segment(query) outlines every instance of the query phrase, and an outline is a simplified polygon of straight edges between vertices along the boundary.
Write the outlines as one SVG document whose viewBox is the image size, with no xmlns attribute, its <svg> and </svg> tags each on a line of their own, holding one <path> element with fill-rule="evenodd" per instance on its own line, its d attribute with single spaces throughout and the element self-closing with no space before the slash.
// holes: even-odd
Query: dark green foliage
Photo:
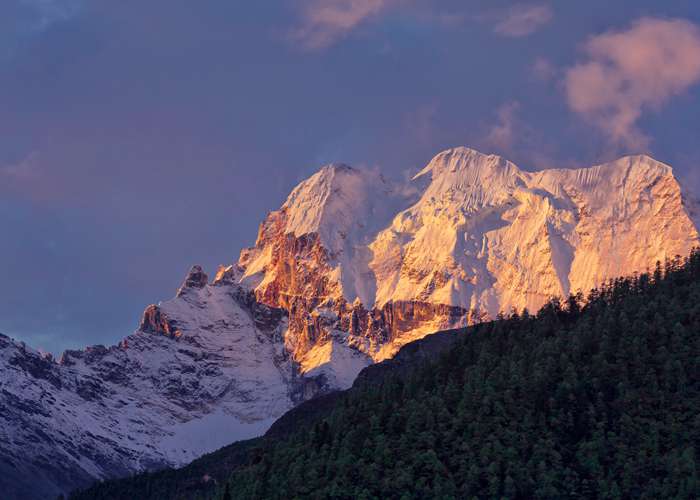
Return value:
<svg viewBox="0 0 700 500">
<path fill-rule="evenodd" d="M 230 491 L 230 487 L 229 483 L 226 483 L 222 500 L 232 500 L 232 497 Z"/>
<path fill-rule="evenodd" d="M 686 263 L 672 262 L 658 275 L 619 279 L 591 293 L 586 301 L 574 295 L 562 305 L 553 300 L 534 317 L 523 314 L 474 327 L 461 344 L 405 380 L 390 379 L 377 386 L 350 392 L 328 417 L 288 438 L 267 443 L 246 465 L 234 472 L 230 482 L 234 498 L 396 498 L 545 498 L 697 498 L 700 494 L 699 470 L 700 416 L 699 351 L 700 313 L 700 254 L 694 253 Z"/>
<path fill-rule="evenodd" d="M 674 261 L 648 275 L 616 280 L 586 297 L 575 296 L 562 303 L 553 300 L 533 316 L 525 312 L 470 328 L 460 341 L 435 362 L 417 366 L 409 376 L 388 376 L 375 385 L 365 384 L 339 395 L 330 409 L 295 431 L 254 442 L 245 459 L 232 466 L 229 481 L 215 490 L 200 491 L 205 498 L 266 499 L 325 498 L 348 499 L 478 499 L 485 498 L 534 499 L 587 498 L 700 499 L 700 253 L 695 252 L 684 262 Z M 107 493 L 103 487 L 96 487 L 73 499 L 155 498 L 138 477 Z M 164 491 L 162 498 L 177 497 Z M 133 487 L 139 479 L 142 490 Z"/>
</svg>

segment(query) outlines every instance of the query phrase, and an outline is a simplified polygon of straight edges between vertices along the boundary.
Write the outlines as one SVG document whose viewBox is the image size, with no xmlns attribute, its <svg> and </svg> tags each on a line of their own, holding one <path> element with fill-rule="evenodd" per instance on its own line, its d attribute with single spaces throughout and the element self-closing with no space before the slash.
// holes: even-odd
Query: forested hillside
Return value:
<svg viewBox="0 0 700 500">
<path fill-rule="evenodd" d="M 571 297 L 563 303 L 554 300 L 534 315 L 524 312 L 470 328 L 438 361 L 417 366 L 410 375 L 388 377 L 376 384 L 361 384 L 342 396 L 312 424 L 283 437 L 257 440 L 239 466 L 234 466 L 228 481 L 200 494 L 209 498 L 396 498 L 521 498 L 700 498 L 699 466 L 700 412 L 700 254 L 696 250 L 689 258 L 660 265 L 653 273 L 616 280 L 584 297 Z M 134 498 L 134 479 L 99 485 L 70 498 L 81 499 Z M 157 483 L 153 483 L 139 498 L 158 498 Z M 182 493 L 183 498 L 196 498 L 197 493 Z"/>
</svg>

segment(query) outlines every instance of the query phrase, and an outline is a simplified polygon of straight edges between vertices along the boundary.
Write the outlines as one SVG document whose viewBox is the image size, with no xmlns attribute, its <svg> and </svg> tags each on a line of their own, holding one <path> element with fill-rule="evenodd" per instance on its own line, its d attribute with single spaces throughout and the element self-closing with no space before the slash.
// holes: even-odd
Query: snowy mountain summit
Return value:
<svg viewBox="0 0 700 500">
<path fill-rule="evenodd" d="M 232 441 L 260 434 L 274 419 L 299 402 L 332 389 L 348 387 L 363 366 L 393 356 L 402 345 L 433 332 L 467 324 L 514 309 L 535 311 L 550 298 L 587 290 L 614 277 L 645 271 L 664 259 L 686 254 L 700 242 L 693 214 L 670 167 L 645 156 L 632 156 L 590 168 L 525 172 L 507 160 L 463 147 L 441 152 L 405 186 L 394 186 L 377 173 L 337 164 L 327 166 L 297 186 L 280 209 L 270 213 L 260 227 L 255 247 L 243 250 L 237 263 L 221 267 L 212 280 L 199 266 L 193 267 L 173 300 L 146 308 L 139 329 L 116 346 L 65 352 L 58 362 L 6 337 L 0 335 L 0 485 L 15 498 L 43 498 L 95 480 L 168 465 L 179 465 Z"/>
<path fill-rule="evenodd" d="M 611 278 L 646 270 L 660 260 L 686 254 L 698 243 L 698 233 L 671 168 L 646 156 L 626 157 L 607 164 L 576 170 L 562 169 L 525 172 L 507 160 L 463 147 L 441 152 L 413 178 L 411 189 L 395 189 L 372 172 L 329 166 L 297 186 L 283 206 L 263 222 L 255 247 L 242 252 L 239 264 L 244 274 L 239 282 L 253 292 L 259 302 L 288 310 L 291 323 L 285 341 L 295 360 L 302 362 L 328 340 L 346 345 L 377 362 L 393 354 L 400 346 L 425 334 L 516 309 L 535 311 L 550 298 L 588 290 Z"/>
</svg>

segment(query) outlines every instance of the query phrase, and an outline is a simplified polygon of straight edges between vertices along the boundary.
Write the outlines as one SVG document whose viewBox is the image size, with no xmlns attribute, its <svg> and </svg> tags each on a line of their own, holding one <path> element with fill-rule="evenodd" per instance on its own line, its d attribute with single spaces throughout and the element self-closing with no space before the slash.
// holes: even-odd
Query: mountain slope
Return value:
<svg viewBox="0 0 700 500">
<path fill-rule="evenodd" d="M 281 340 L 286 324 L 283 312 L 247 302 L 239 286 L 220 283 L 205 285 L 206 277 L 195 267 L 174 300 L 146 309 L 140 329 L 116 346 L 66 352 L 58 363 L 8 338 L 0 336 L 1 386 L 0 436 L 3 443 L 0 453 L 3 491 L 13 498 L 47 498 L 101 478 L 125 475 L 135 471 L 182 464 L 234 440 L 260 435 L 276 417 L 300 400 L 300 387 Z"/>
<path fill-rule="evenodd" d="M 406 345 L 392 358 L 363 369 L 351 388 L 345 391 L 336 391 L 305 401 L 287 412 L 272 424 L 263 437 L 236 442 L 204 456 L 179 469 L 168 469 L 142 474 L 132 477 L 102 482 L 72 494 L 73 499 L 93 499 L 138 498 L 142 500 L 187 499 L 216 494 L 217 488 L 227 480 L 233 470 L 248 463 L 251 452 L 260 448 L 267 441 L 286 439 L 305 428 L 311 428 L 319 419 L 329 416 L 348 392 L 358 392 L 392 377 L 405 378 L 424 364 L 435 360 L 444 352 L 457 343 L 469 330 L 463 329 L 436 333 Z"/>
<path fill-rule="evenodd" d="M 88 500 L 124 498 L 222 498 L 227 489 L 234 498 L 516 498 L 665 498 L 694 499 L 700 495 L 700 335 L 700 252 L 695 250 L 685 262 L 672 262 L 652 274 L 618 280 L 590 293 L 585 303 L 572 296 L 563 306 L 557 300 L 544 306 L 536 316 L 519 315 L 436 336 L 405 346 L 396 358 L 365 369 L 351 390 L 304 403 L 276 422 L 264 439 L 234 445 L 180 471 L 168 471 L 170 483 L 151 475 L 97 485 L 71 496 L 71 500 Z M 227 485 L 222 482 L 222 465 L 232 473 Z M 202 481 L 215 469 L 218 485 Z M 170 488 L 179 482 L 192 489 Z"/>
</svg>

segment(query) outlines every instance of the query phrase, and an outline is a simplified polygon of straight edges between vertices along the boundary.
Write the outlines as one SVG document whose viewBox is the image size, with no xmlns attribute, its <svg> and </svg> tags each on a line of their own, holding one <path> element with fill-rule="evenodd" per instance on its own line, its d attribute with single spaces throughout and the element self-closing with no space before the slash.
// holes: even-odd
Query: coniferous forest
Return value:
<svg viewBox="0 0 700 500">
<path fill-rule="evenodd" d="M 72 495 L 72 499 L 143 498 L 286 499 L 300 498 L 377 499 L 471 498 L 544 499 L 577 498 L 692 499 L 700 497 L 700 252 L 695 251 L 686 259 L 669 262 L 648 274 L 618 279 L 588 294 L 549 303 L 534 315 L 525 311 L 469 328 L 456 344 L 436 361 L 415 367 L 408 376 L 390 376 L 375 384 L 365 384 L 344 393 L 330 410 L 282 438 L 264 438 L 249 442 L 232 465 L 229 479 L 198 490 L 172 491 L 180 471 L 170 471 L 103 483 Z"/>
</svg>

